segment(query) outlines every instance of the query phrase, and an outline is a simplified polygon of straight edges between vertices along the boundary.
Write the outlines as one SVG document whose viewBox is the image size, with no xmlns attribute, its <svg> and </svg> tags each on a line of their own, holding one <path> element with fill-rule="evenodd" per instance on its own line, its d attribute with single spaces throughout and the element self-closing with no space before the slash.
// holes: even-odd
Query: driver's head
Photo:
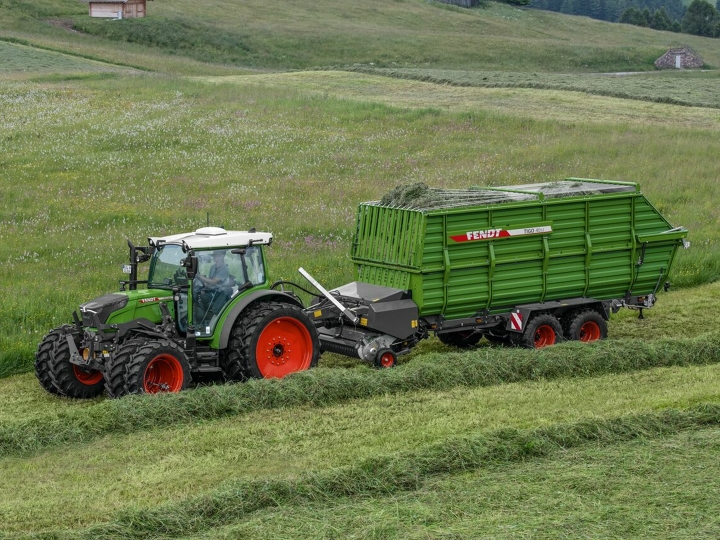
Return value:
<svg viewBox="0 0 720 540">
<path fill-rule="evenodd" d="M 225 256 L 225 251 L 215 251 L 212 256 L 215 264 L 220 264 L 225 261 L 224 260 Z"/>
</svg>

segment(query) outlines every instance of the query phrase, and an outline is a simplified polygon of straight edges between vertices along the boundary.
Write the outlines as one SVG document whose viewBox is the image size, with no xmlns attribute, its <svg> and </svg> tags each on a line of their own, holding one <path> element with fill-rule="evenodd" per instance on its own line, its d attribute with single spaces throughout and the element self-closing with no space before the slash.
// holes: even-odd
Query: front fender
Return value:
<svg viewBox="0 0 720 540">
<path fill-rule="evenodd" d="M 268 302 L 282 302 L 298 306 L 304 308 L 301 302 L 295 297 L 290 294 L 281 291 L 267 290 L 260 290 L 252 293 L 243 298 L 235 304 L 225 318 L 225 323 L 220 334 L 220 338 L 218 346 L 219 349 L 225 349 L 228 345 L 233 325 L 242 312 L 251 304 L 257 301 Z"/>
</svg>

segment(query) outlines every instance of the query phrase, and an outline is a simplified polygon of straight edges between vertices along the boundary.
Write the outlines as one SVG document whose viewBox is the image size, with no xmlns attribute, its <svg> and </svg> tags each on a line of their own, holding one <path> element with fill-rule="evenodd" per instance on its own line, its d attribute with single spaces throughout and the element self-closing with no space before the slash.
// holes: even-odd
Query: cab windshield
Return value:
<svg viewBox="0 0 720 540">
<path fill-rule="evenodd" d="M 185 268 L 181 265 L 181 261 L 187 257 L 187 254 L 183 252 L 181 245 L 170 244 L 166 244 L 157 248 L 154 253 L 150 265 L 148 277 L 148 288 L 171 288 L 175 286 L 186 286 L 188 282 Z"/>
</svg>

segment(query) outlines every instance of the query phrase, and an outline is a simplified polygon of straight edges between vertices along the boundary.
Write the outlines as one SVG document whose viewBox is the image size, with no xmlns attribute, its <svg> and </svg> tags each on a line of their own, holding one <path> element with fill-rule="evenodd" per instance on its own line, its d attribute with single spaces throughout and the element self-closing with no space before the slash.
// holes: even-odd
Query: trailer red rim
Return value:
<svg viewBox="0 0 720 540">
<path fill-rule="evenodd" d="M 169 354 L 160 354 L 152 359 L 145 370 L 143 381 L 143 386 L 145 393 L 178 392 L 182 389 L 184 381 L 184 373 L 180 360 Z"/>
<path fill-rule="evenodd" d="M 98 370 L 86 370 L 83 368 L 74 364 L 73 365 L 73 372 L 77 381 L 87 386 L 92 386 L 97 384 L 103 380 L 103 373 Z"/>
<path fill-rule="evenodd" d="M 599 325 L 594 321 L 587 321 L 581 326 L 579 336 L 579 340 L 582 342 L 590 342 L 599 340 L 601 337 L 601 330 Z"/>
<path fill-rule="evenodd" d="M 556 335 L 555 331 L 552 326 L 548 325 L 540 325 L 536 330 L 534 336 L 534 342 L 535 348 L 540 348 L 548 346 L 554 345 L 556 340 Z"/>
<path fill-rule="evenodd" d="M 394 366 L 396 361 L 394 353 L 388 351 L 381 355 L 379 361 L 381 367 L 385 368 L 389 368 Z"/>
<path fill-rule="evenodd" d="M 313 342 L 310 332 L 301 321 L 293 317 L 279 317 L 266 326 L 259 335 L 256 351 L 256 365 L 264 378 L 282 378 L 292 373 L 309 369 L 312 361 L 313 353 Z"/>
</svg>

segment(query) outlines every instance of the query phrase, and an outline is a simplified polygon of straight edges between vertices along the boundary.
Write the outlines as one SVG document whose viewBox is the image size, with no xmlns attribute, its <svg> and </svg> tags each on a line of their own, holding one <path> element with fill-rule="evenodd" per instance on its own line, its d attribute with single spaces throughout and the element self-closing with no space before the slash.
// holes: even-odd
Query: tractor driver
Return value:
<svg viewBox="0 0 720 540">
<path fill-rule="evenodd" d="M 225 250 L 220 250 L 212 252 L 213 264 L 207 275 L 196 274 L 196 278 L 200 286 L 197 290 L 197 296 L 195 296 L 194 313 L 193 317 L 197 324 L 206 324 L 206 320 L 210 318 L 213 314 L 221 309 L 225 302 L 227 296 L 224 292 L 224 287 L 229 280 L 229 269 L 225 262 Z"/>
<path fill-rule="evenodd" d="M 225 262 L 225 253 L 224 249 L 219 251 L 214 251 L 212 256 L 214 264 L 210 269 L 207 276 L 205 276 L 198 274 L 197 277 L 203 285 L 209 288 L 216 288 L 222 285 L 229 278 L 229 270 Z"/>
</svg>

